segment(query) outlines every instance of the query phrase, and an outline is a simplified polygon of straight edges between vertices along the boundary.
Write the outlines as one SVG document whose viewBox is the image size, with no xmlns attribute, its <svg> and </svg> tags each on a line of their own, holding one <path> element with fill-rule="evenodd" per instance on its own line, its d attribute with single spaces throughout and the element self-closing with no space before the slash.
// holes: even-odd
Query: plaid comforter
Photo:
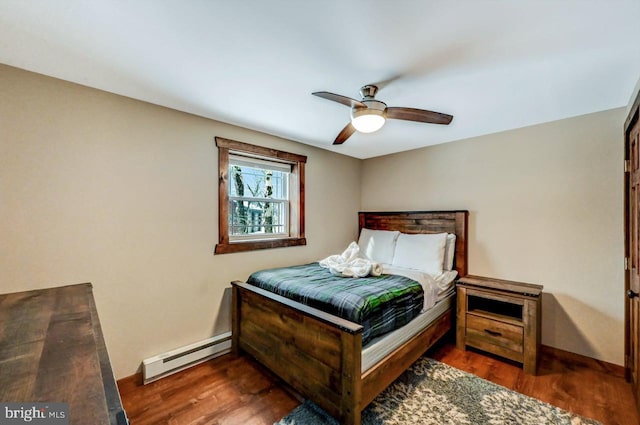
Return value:
<svg viewBox="0 0 640 425">
<path fill-rule="evenodd" d="M 362 340 L 363 346 L 373 338 L 401 327 L 417 316 L 423 308 L 424 293 L 420 284 L 406 277 L 395 275 L 382 275 L 377 277 L 355 278 L 347 278 L 335 276 L 317 263 L 258 271 L 252 274 L 247 282 L 258 287 L 359 324 L 363 326 Z"/>
</svg>

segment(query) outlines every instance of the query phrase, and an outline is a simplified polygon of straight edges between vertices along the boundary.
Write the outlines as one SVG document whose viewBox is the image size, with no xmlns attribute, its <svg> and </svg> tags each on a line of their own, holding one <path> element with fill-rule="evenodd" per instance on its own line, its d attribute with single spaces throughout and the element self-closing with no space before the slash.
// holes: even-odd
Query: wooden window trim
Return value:
<svg viewBox="0 0 640 425">
<path fill-rule="evenodd" d="M 219 208 L 218 212 L 219 222 L 219 241 L 215 248 L 215 254 L 221 254 L 252 251 L 256 250 L 306 245 L 304 220 L 305 216 L 305 199 L 304 195 L 305 189 L 305 172 L 306 156 L 286 152 L 227 139 L 216 137 L 215 139 L 218 150 L 219 185 Z M 279 160 L 292 163 L 292 180 L 296 182 L 297 190 L 291 190 L 291 203 L 296 202 L 298 206 L 298 211 L 290 216 L 290 226 L 294 231 L 294 236 L 283 238 L 273 239 L 230 242 L 228 219 L 229 212 L 228 173 L 230 152 L 238 152 L 272 160 Z"/>
</svg>

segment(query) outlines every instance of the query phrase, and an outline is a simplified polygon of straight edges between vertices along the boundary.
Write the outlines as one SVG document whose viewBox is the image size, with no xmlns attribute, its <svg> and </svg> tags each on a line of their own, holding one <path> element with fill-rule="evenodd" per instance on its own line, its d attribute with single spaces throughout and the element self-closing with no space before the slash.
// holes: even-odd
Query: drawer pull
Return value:
<svg viewBox="0 0 640 425">
<path fill-rule="evenodd" d="M 501 336 L 503 335 L 499 332 L 494 331 L 487 329 L 485 329 L 485 332 L 493 336 Z"/>
</svg>

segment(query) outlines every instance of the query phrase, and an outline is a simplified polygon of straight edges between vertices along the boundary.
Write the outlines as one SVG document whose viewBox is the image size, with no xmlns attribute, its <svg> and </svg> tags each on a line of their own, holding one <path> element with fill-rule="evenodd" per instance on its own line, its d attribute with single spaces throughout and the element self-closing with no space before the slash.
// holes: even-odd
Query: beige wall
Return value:
<svg viewBox="0 0 640 425">
<path fill-rule="evenodd" d="M 624 108 L 613 110 L 363 161 L 362 173 L 362 210 L 470 209 L 469 267 L 472 274 L 544 284 L 542 340 L 545 344 L 618 364 L 623 364 L 623 176 L 623 149 L 622 128 Z"/>
<path fill-rule="evenodd" d="M 92 281 L 96 300 L 115 374 L 119 378 L 135 373 L 142 359 L 229 330 L 229 281 L 244 278 L 255 269 L 313 261 L 340 250 L 357 236 L 361 161 L 286 140 L 0 65 L 0 293 Z M 215 135 L 306 155 L 306 224 L 307 246 L 238 254 L 212 255 L 217 236 L 217 153 L 214 141 Z"/>
</svg>

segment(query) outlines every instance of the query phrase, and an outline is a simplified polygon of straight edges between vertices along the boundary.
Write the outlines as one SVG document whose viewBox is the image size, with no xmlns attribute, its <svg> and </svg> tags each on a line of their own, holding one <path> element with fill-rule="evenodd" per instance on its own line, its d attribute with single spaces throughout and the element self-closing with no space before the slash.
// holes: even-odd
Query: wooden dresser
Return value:
<svg viewBox="0 0 640 425">
<path fill-rule="evenodd" d="M 541 336 L 541 295 L 543 286 L 469 275 L 457 280 L 457 321 L 456 344 L 459 349 L 465 350 L 468 345 L 523 364 L 524 371 L 529 374 L 536 374 Z"/>
<path fill-rule="evenodd" d="M 0 295 L 0 402 L 60 402 L 69 404 L 69 423 L 75 425 L 124 425 L 128 423 L 120 398 L 109 360 L 93 296 L 91 283 Z"/>
</svg>

